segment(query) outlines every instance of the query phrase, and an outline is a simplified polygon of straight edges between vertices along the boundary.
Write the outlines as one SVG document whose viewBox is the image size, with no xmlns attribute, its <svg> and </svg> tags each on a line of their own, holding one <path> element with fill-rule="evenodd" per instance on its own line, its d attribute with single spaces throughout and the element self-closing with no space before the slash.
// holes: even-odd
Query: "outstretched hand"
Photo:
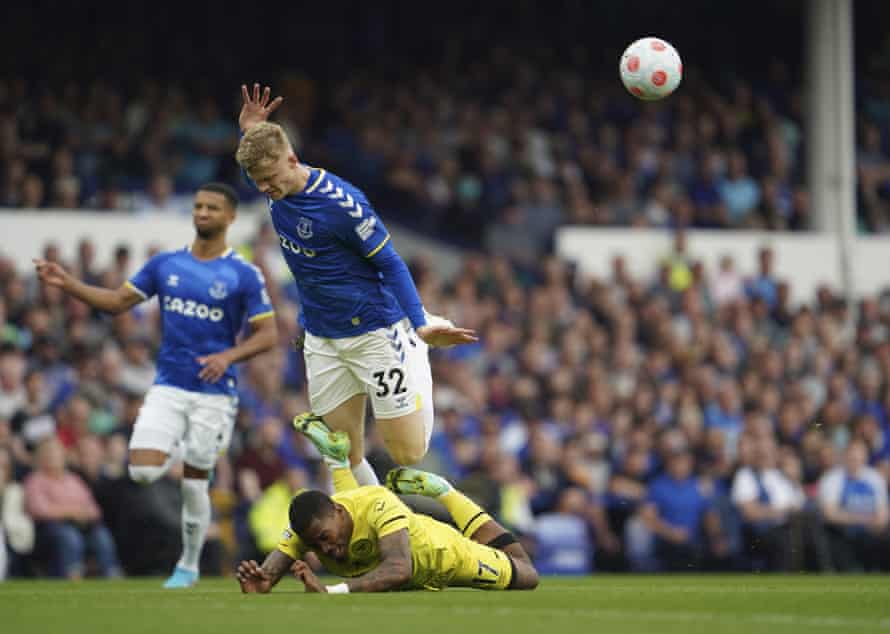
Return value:
<svg viewBox="0 0 890 634">
<path fill-rule="evenodd" d="M 239 118 L 239 125 L 242 131 L 246 132 L 250 127 L 267 120 L 271 113 L 279 107 L 283 101 L 283 97 L 279 96 L 270 101 L 271 91 L 270 87 L 266 86 L 261 93 L 259 84 L 255 82 L 251 95 L 246 84 L 241 85 L 243 103 Z"/>
<path fill-rule="evenodd" d="M 304 584 L 306 593 L 326 593 L 327 589 L 319 580 L 309 565 L 306 561 L 298 560 L 291 566 L 291 571 L 294 576 Z"/>
<path fill-rule="evenodd" d="M 37 274 L 43 284 L 60 288 L 64 290 L 68 279 L 70 278 L 70 274 L 58 263 L 41 259 L 34 259 L 33 262 L 35 266 Z"/>
<path fill-rule="evenodd" d="M 240 562 L 236 571 L 236 576 L 239 582 L 242 593 L 264 593 L 269 592 L 273 584 L 272 579 L 264 569 L 254 560 Z"/>
<path fill-rule="evenodd" d="M 416 334 L 426 343 L 432 347 L 447 347 L 455 345 L 473 343 L 478 341 L 475 331 L 446 324 L 427 324 L 416 329 Z"/>
</svg>

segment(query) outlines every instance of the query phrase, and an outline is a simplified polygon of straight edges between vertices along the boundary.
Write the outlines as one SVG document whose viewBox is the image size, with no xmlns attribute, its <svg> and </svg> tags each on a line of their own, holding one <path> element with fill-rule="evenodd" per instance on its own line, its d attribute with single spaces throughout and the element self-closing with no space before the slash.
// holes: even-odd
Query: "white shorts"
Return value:
<svg viewBox="0 0 890 634">
<path fill-rule="evenodd" d="M 432 379 L 427 346 L 410 328 L 406 319 L 387 328 L 382 328 L 354 337 L 332 339 L 306 334 L 304 352 L 310 403 L 313 412 L 321 416 L 333 410 L 354 395 L 368 394 L 375 418 L 381 420 L 396 418 L 418 411 L 422 412 L 427 440 L 432 433 L 433 421 Z"/>
<path fill-rule="evenodd" d="M 197 469 L 209 470 L 215 465 L 219 455 L 227 449 L 232 435 L 237 409 L 237 398 L 229 395 L 197 393 L 163 385 L 153 385 L 147 393 L 139 412 L 129 444 L 130 449 L 155 449 L 171 455 L 175 443 L 181 442 L 183 447 L 183 459 L 186 464 Z"/>
</svg>

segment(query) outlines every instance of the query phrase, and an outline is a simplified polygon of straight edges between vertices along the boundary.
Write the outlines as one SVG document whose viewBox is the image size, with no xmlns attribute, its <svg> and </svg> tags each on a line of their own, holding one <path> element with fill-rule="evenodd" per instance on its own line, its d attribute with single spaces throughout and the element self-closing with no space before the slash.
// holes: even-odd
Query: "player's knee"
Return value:
<svg viewBox="0 0 890 634">
<path fill-rule="evenodd" d="M 166 470 L 164 465 L 139 465 L 129 464 L 128 469 L 130 478 L 135 482 L 143 484 L 147 484 L 155 482 L 163 476 Z"/>
<path fill-rule="evenodd" d="M 409 415 L 398 418 L 383 421 L 380 425 L 384 443 L 394 461 L 400 465 L 412 465 L 422 460 L 427 453 L 428 445 L 428 440 L 418 411 Z"/>
<path fill-rule="evenodd" d="M 412 443 L 398 443 L 388 447 L 391 456 L 396 463 L 400 465 L 411 465 L 419 462 L 424 458 L 427 449 L 425 443 Z"/>
</svg>

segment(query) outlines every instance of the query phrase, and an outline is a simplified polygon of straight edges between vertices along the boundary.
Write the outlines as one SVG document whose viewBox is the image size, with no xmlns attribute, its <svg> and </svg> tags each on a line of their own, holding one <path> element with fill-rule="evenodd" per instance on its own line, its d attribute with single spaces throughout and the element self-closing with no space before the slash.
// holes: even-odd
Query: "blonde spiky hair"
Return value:
<svg viewBox="0 0 890 634">
<path fill-rule="evenodd" d="M 284 131 L 280 125 L 268 122 L 262 122 L 253 126 L 245 133 L 240 142 L 235 156 L 236 160 L 241 167 L 249 173 L 259 167 L 278 161 L 290 148 L 290 144 Z"/>
</svg>

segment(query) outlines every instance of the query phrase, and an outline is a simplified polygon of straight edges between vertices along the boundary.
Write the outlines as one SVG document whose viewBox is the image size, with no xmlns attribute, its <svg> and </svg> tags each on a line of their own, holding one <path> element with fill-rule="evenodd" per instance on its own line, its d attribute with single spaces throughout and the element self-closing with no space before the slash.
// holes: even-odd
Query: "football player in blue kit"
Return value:
<svg viewBox="0 0 890 634">
<path fill-rule="evenodd" d="M 115 290 L 92 286 L 78 280 L 57 263 L 35 259 L 36 270 L 43 283 L 57 287 L 101 311 L 118 314 L 157 294 L 162 323 L 162 342 L 158 355 L 155 383 L 147 393 L 134 427 L 129 446 L 129 475 L 136 482 L 149 483 L 159 479 L 180 456 L 184 463 L 182 522 L 183 552 L 165 588 L 192 587 L 199 578 L 199 559 L 211 517 L 208 476 L 220 453 L 227 449 L 235 421 L 237 398 L 234 364 L 272 348 L 277 342 L 276 324 L 262 273 L 227 246 L 226 233 L 236 216 L 237 196 L 231 186 L 212 182 L 200 188 L 194 197 L 193 218 L 196 234 L 191 246 L 153 256 L 131 279 Z M 252 332 L 239 343 L 235 341 L 247 321 Z"/>
<path fill-rule="evenodd" d="M 364 457 L 364 430 L 366 405 L 369 398 L 380 435 L 393 460 L 404 466 L 418 462 L 426 453 L 433 426 L 432 380 L 427 346 L 447 346 L 477 341 L 474 331 L 455 327 L 450 321 L 426 313 L 407 266 L 393 247 L 388 231 L 362 191 L 332 173 L 300 162 L 281 126 L 266 120 L 282 102 L 281 96 L 270 101 L 270 89 L 254 84 L 252 92 L 242 85 L 243 106 L 238 119 L 242 135 L 236 155 L 236 160 L 257 189 L 268 197 L 273 225 L 278 235 L 283 255 L 296 281 L 301 305 L 300 323 L 305 332 L 303 346 L 312 416 L 297 417 L 294 424 L 323 444 L 329 429 L 346 431 L 351 442 L 350 461 L 356 478 L 361 485 L 377 485 L 378 479 Z"/>
</svg>

